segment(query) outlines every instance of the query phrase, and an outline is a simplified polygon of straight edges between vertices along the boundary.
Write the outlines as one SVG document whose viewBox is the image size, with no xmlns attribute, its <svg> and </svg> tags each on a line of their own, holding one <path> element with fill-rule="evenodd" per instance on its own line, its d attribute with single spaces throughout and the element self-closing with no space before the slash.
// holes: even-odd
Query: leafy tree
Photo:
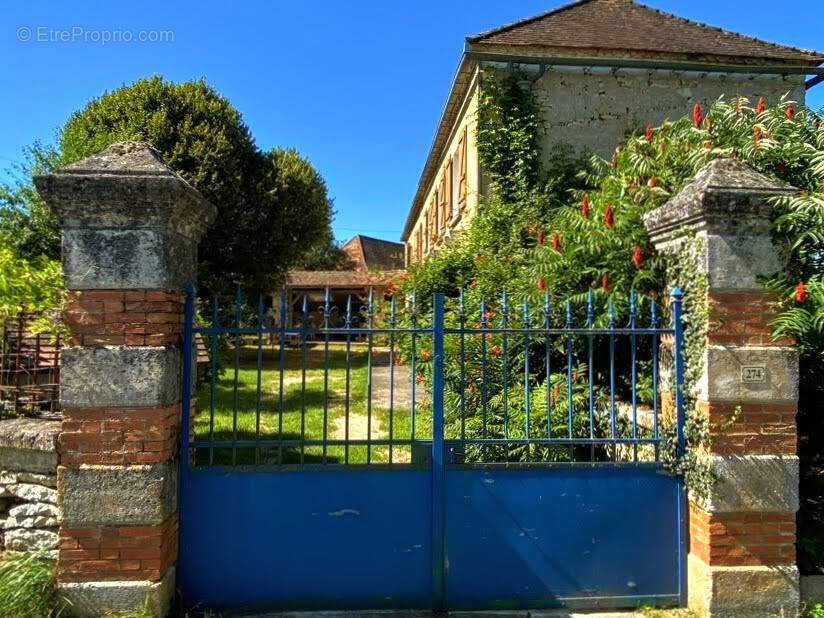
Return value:
<svg viewBox="0 0 824 618">
<path fill-rule="evenodd" d="M 61 307 L 64 296 L 60 263 L 41 255 L 31 261 L 21 257 L 9 248 L 0 248 L 0 322 L 7 318 L 18 314 L 21 310 L 25 309 L 45 319 L 35 325 L 38 330 L 53 330 L 60 328 L 49 321 L 50 316 L 46 315 L 49 310 Z"/>
<path fill-rule="evenodd" d="M 324 242 L 318 246 L 312 251 L 304 256 L 297 268 L 305 270 L 347 270 L 352 266 L 352 262 L 336 241 L 330 230 Z"/>
<path fill-rule="evenodd" d="M 259 151 L 238 110 L 202 80 L 172 83 L 155 76 L 117 89 L 89 102 L 83 109 L 71 115 L 63 128 L 59 141 L 60 163 L 66 164 L 96 153 L 112 143 L 124 140 L 144 140 L 156 147 L 169 165 L 218 208 L 218 218 L 208 231 L 199 248 L 199 282 L 202 290 L 223 293 L 237 281 L 250 293 L 265 292 L 276 286 L 288 269 L 327 238 L 332 212 L 324 181 L 308 161 L 292 150 Z"/>
</svg>

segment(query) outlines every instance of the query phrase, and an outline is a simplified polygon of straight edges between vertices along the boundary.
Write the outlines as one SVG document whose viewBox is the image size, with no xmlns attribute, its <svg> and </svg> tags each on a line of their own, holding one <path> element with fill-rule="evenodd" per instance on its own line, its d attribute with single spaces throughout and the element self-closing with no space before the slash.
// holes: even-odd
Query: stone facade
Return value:
<svg viewBox="0 0 824 618">
<path fill-rule="evenodd" d="M 544 162 L 547 166 L 554 151 L 560 146 L 570 145 L 579 152 L 594 152 L 608 159 L 629 132 L 642 130 L 646 125 L 656 126 L 667 119 L 677 119 L 689 113 L 696 101 L 706 108 L 721 96 L 733 98 L 739 95 L 749 98 L 753 106 L 761 95 L 770 103 L 777 103 L 784 94 L 801 104 L 805 100 L 804 77 L 724 73 L 670 71 L 621 68 L 571 67 L 551 67 L 530 86 L 542 113 L 545 130 L 542 146 Z"/>
<path fill-rule="evenodd" d="M 152 146 L 137 142 L 116 143 L 100 153 L 34 181 L 63 227 L 63 265 L 70 296 L 66 318 L 72 331 L 71 345 L 63 349 L 60 394 L 63 416 L 56 492 L 62 512 L 58 544 L 58 584 L 76 616 L 99 616 L 111 611 L 132 610 L 147 601 L 157 616 L 166 614 L 174 588 L 174 567 L 177 557 L 177 446 L 179 437 L 181 394 L 181 340 L 183 316 L 183 285 L 196 279 L 196 245 L 216 211 L 196 191 L 164 164 Z"/>
<path fill-rule="evenodd" d="M 708 289 L 709 320 L 702 375 L 698 385 L 698 411 L 709 418 L 711 440 L 704 455 L 717 479 L 708 499 L 691 503 L 689 518 L 688 594 L 690 607 L 705 617 L 735 617 L 795 616 L 799 608 L 799 579 L 795 553 L 796 528 L 795 515 L 798 508 L 798 466 L 795 418 L 798 394 L 798 356 L 791 340 L 770 338 L 769 330 L 771 298 L 758 286 L 757 277 L 772 274 L 781 266 L 781 255 L 771 242 L 771 208 L 767 196 L 795 191 L 790 187 L 780 185 L 734 160 L 716 160 L 707 165 L 682 192 L 644 218 L 657 249 L 666 251 L 676 248 L 681 228 L 691 228 L 701 242 Z"/>
<path fill-rule="evenodd" d="M 32 418 L 14 418 L 0 421 L 0 549 L 21 551 L 42 550 L 55 555 L 57 548 L 59 511 L 57 505 L 57 440 L 60 429 L 60 421 Z"/>
</svg>

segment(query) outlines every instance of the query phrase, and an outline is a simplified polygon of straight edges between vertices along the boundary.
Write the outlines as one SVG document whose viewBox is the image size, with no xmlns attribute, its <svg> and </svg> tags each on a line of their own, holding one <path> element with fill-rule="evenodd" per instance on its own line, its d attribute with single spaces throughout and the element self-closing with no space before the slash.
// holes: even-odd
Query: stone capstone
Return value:
<svg viewBox="0 0 824 618">
<path fill-rule="evenodd" d="M 758 456 L 712 455 L 710 461 L 710 467 L 717 480 L 705 505 L 706 511 L 721 512 L 778 512 L 795 513 L 799 507 L 799 461 L 797 457 L 785 456 Z"/>
<path fill-rule="evenodd" d="M 177 510 L 177 468 L 171 461 L 151 465 L 131 466 L 95 466 L 85 465 L 78 468 L 60 467 L 58 471 L 58 487 L 61 495 L 62 523 L 67 527 L 74 527 L 160 524 Z"/>
<path fill-rule="evenodd" d="M 6 550 L 19 551 L 55 550 L 57 548 L 58 536 L 56 530 L 15 528 L 4 531 L 5 546 Z"/>
<path fill-rule="evenodd" d="M 19 474 L 21 471 L 42 474 L 54 474 L 58 462 L 57 441 L 61 425 L 60 421 L 26 418 L 0 419 L 0 486 L 7 483 L 1 479 L 9 473 Z"/>
<path fill-rule="evenodd" d="M 64 408 L 107 407 L 163 407 L 179 401 L 180 389 L 181 354 L 176 346 L 69 346 L 61 349 L 61 369 L 60 400 Z"/>
<path fill-rule="evenodd" d="M 159 582 L 140 581 L 88 582 L 74 583 L 58 582 L 59 591 L 69 602 L 69 615 L 75 618 L 96 618 L 113 613 L 130 612 L 147 604 L 152 616 L 160 618 L 168 615 L 175 585 L 175 570 L 172 566 Z"/>
<path fill-rule="evenodd" d="M 53 474 L 42 474 L 27 472 L 17 472 L 17 479 L 18 482 L 42 485 L 47 487 L 56 488 L 56 483 L 57 479 L 56 474 L 56 465 Z"/>
<path fill-rule="evenodd" d="M 49 528 L 58 526 L 59 510 L 55 505 L 47 503 L 25 503 L 12 507 L 9 511 L 3 527 L 7 529 L 12 528 Z"/>
<path fill-rule="evenodd" d="M 39 485 L 27 483 L 17 483 L 5 486 L 9 496 L 27 502 L 41 502 L 53 504 L 57 504 L 57 490 Z"/>
</svg>

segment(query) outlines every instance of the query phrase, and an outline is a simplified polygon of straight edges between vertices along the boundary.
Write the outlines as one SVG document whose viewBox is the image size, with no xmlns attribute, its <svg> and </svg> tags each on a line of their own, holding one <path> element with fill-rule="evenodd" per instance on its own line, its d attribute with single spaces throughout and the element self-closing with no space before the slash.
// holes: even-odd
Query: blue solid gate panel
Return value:
<svg viewBox="0 0 824 618">
<path fill-rule="evenodd" d="M 446 605 L 451 609 L 466 609 L 574 607 L 610 607 L 678 604 L 681 574 L 679 560 L 681 494 L 678 479 L 652 467 L 603 467 L 467 468 L 448 466 L 446 473 Z"/>
<path fill-rule="evenodd" d="M 431 469 L 381 470 L 343 469 L 317 471 L 241 472 L 215 468 L 192 468 L 184 472 L 181 509 L 179 583 L 187 605 L 203 607 L 275 606 L 280 609 L 330 609 L 423 608 L 432 606 L 431 523 Z"/>
</svg>

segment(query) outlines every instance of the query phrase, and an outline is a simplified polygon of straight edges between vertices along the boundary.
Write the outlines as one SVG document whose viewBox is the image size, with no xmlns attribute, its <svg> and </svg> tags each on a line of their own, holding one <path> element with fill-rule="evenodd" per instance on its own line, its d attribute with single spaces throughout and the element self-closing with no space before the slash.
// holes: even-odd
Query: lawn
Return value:
<svg viewBox="0 0 824 618">
<path fill-rule="evenodd" d="M 259 387 L 258 382 L 258 355 L 256 346 L 240 346 L 236 382 L 234 351 L 223 356 L 224 369 L 218 376 L 214 386 L 214 415 L 210 418 L 211 387 L 206 379 L 197 388 L 197 412 L 194 418 L 195 441 L 208 441 L 211 435 L 217 441 L 250 440 L 323 440 L 325 431 L 327 439 L 341 443 L 327 445 L 325 454 L 322 446 L 285 445 L 281 450 L 279 445 L 196 448 L 196 462 L 229 464 L 330 463 L 408 463 L 411 457 L 409 445 L 391 445 L 344 444 L 348 419 L 350 441 L 382 440 L 392 440 L 410 440 L 412 420 L 408 394 L 410 389 L 407 368 L 395 368 L 392 415 L 389 408 L 387 354 L 377 355 L 373 347 L 373 382 L 371 412 L 367 396 L 369 371 L 367 345 L 353 342 L 349 350 L 348 393 L 347 398 L 347 350 L 344 342 L 331 342 L 328 347 L 328 371 L 324 371 L 325 346 L 323 342 L 308 344 L 304 358 L 299 347 L 284 347 L 283 393 L 280 397 L 279 346 L 265 346 L 262 355 Z M 429 397 L 420 398 L 422 385 L 416 385 L 418 393 L 415 409 L 415 439 L 431 439 L 431 413 L 428 405 Z M 233 412 L 237 400 L 237 416 Z"/>
</svg>

